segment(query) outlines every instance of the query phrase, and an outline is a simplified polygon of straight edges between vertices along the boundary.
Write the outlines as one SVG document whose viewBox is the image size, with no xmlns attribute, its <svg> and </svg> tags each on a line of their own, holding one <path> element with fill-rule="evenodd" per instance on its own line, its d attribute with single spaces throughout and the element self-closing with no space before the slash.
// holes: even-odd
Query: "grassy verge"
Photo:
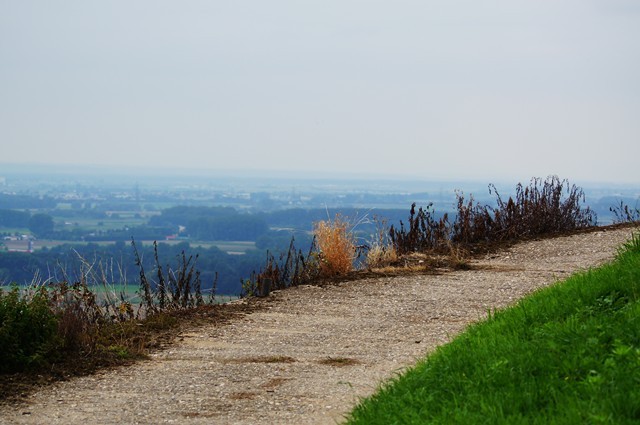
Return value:
<svg viewBox="0 0 640 425">
<path fill-rule="evenodd" d="M 145 273 L 137 248 L 132 241 L 136 262 L 139 268 L 139 286 L 120 284 L 118 273 L 106 264 L 96 261 L 91 263 L 80 257 L 81 265 L 75 281 L 68 279 L 58 282 L 35 283 L 27 288 L 16 286 L 0 287 L 0 386 L 0 404 L 30 390 L 37 384 L 76 375 L 84 375 L 104 367 L 126 364 L 145 357 L 150 350 L 164 346 L 185 326 L 193 326 L 202 319 L 209 323 L 221 323 L 234 316 L 239 307 L 219 305 L 220 299 L 213 290 L 205 297 L 201 291 L 200 274 L 195 268 L 197 258 L 182 253 L 176 269 L 161 266 L 158 259 L 157 244 L 155 253 L 156 265 L 152 273 Z"/>
<path fill-rule="evenodd" d="M 185 330 L 202 325 L 218 325 L 229 322 L 258 308 L 253 304 L 233 304 L 215 305 L 209 304 L 184 310 L 157 313 L 144 319 L 105 323 L 100 328 L 84 329 L 73 329 L 78 322 L 74 316 L 53 314 L 44 301 L 45 294 L 39 298 L 21 299 L 6 290 L 0 297 L 0 342 L 4 348 L 0 353 L 0 406 L 20 401 L 38 387 L 73 377 L 91 374 L 101 369 L 130 364 L 135 361 L 145 359 L 150 352 L 173 344 L 179 334 Z M 5 319 L 10 315 L 14 315 L 8 327 Z"/>
<path fill-rule="evenodd" d="M 492 313 L 486 321 L 473 326 L 449 344 L 441 347 L 411 370 L 381 388 L 377 394 L 361 402 L 350 415 L 349 424 L 500 423 L 518 424 L 577 423 L 637 423 L 640 419 L 640 236 L 636 235 L 620 252 L 615 261 L 598 269 L 576 275 L 564 282 L 542 290 L 506 310 Z"/>
</svg>

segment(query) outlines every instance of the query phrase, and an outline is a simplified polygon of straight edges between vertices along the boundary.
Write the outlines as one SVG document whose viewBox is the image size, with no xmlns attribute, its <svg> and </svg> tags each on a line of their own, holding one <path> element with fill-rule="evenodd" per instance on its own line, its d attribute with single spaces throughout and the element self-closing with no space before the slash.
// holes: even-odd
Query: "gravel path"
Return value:
<svg viewBox="0 0 640 425">
<path fill-rule="evenodd" d="M 227 325 L 198 327 L 182 335 L 179 341 L 166 350 L 155 353 L 149 361 L 56 384 L 29 395 L 25 404 L 0 407 L 0 424 L 158 424 L 162 423 L 217 424 L 338 424 L 359 399 L 372 393 L 382 381 L 391 378 L 439 345 L 445 343 L 471 323 L 486 317 L 487 310 L 507 306 L 523 296 L 581 269 L 598 265 L 612 258 L 618 246 L 630 237 L 632 230 L 627 228 L 524 243 L 507 250 L 473 262 L 473 270 L 433 274 L 373 278 L 319 287 L 306 286 L 273 293 L 262 308 Z"/>
</svg>

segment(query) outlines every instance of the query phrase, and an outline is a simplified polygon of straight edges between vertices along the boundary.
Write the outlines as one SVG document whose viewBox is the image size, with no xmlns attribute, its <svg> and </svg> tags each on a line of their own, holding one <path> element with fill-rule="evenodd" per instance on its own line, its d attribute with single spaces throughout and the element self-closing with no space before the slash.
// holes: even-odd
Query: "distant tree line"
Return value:
<svg viewBox="0 0 640 425">
<path fill-rule="evenodd" d="M 0 209 L 0 227 L 19 228 L 26 228 L 32 215 L 28 212 L 10 209 Z"/>
<path fill-rule="evenodd" d="M 116 278 L 112 283 L 120 283 L 119 279 L 135 285 L 139 284 L 139 270 L 135 263 L 132 248 L 129 243 L 121 241 L 107 245 L 100 245 L 92 243 L 84 245 L 74 244 L 67 244 L 48 249 L 39 250 L 32 253 L 12 252 L 5 252 L 0 255 L 0 284 L 16 283 L 21 285 L 28 284 L 35 280 L 45 281 L 49 280 L 53 281 L 74 280 L 80 279 L 81 258 L 97 267 L 101 266 L 109 270 L 108 276 Z M 202 287 L 206 289 L 212 287 L 217 272 L 218 276 L 217 293 L 236 295 L 241 291 L 241 280 L 249 277 L 253 271 L 257 271 L 264 264 L 265 254 L 260 250 L 250 250 L 244 255 L 230 255 L 215 247 L 207 249 L 199 248 L 194 251 L 187 242 L 173 245 L 159 243 L 160 264 L 163 268 L 176 266 L 183 250 L 187 256 L 199 254 L 195 268 L 201 272 Z M 137 247 L 143 261 L 143 266 L 149 281 L 154 281 L 158 275 L 155 266 L 153 244 L 136 242 Z M 109 276 L 112 270 L 116 276 Z"/>
<path fill-rule="evenodd" d="M 8 209 L 0 209 L 0 227 L 15 228 L 27 228 L 34 234 L 39 237 L 49 237 L 53 231 L 54 227 L 53 219 L 50 215 L 42 213 L 37 213 L 32 215 L 28 212 Z"/>
<path fill-rule="evenodd" d="M 46 196 L 42 197 L 38 197 L 27 195 L 10 194 L 0 193 L 0 209 L 51 209 L 56 208 L 57 202 L 54 198 Z"/>
<path fill-rule="evenodd" d="M 185 227 L 185 233 L 193 239 L 199 240 L 254 241 L 268 230 L 269 226 L 263 216 L 239 212 L 231 207 L 195 207 L 179 206 L 163 210 L 160 215 L 152 217 L 149 221 L 150 226 L 172 226 L 177 230 L 180 225 Z"/>
<path fill-rule="evenodd" d="M 292 209 L 286 209 L 263 214 L 263 216 L 271 227 L 291 227 L 300 230 L 311 230 L 314 223 L 324 220 L 332 219 L 338 214 L 347 220 L 355 226 L 357 231 L 368 231 L 374 228 L 378 219 L 383 219 L 390 223 L 397 222 L 406 218 L 407 213 L 407 209 L 388 209 L 380 210 L 376 209 L 342 208 L 319 208 L 311 209 L 296 208 Z"/>
<path fill-rule="evenodd" d="M 348 208 L 322 208 L 310 209 L 296 208 L 256 214 L 241 213 L 231 207 L 203 207 L 179 206 L 163 210 L 160 215 L 152 217 L 149 221 L 150 226 L 164 226 L 169 225 L 186 227 L 186 231 L 193 239 L 212 240 L 256 240 L 270 228 L 291 228 L 301 231 L 310 231 L 315 222 L 332 218 L 339 214 L 361 230 L 369 230 L 375 226 L 375 220 L 377 215 L 391 223 L 406 218 L 406 209 L 387 209 L 383 210 Z"/>
<path fill-rule="evenodd" d="M 224 207 L 220 206 L 212 207 L 186 206 L 177 206 L 162 210 L 161 214 L 150 218 L 149 224 L 153 226 L 157 226 L 172 225 L 176 226 L 181 225 L 186 226 L 189 222 L 203 217 L 214 218 L 218 218 L 239 215 L 236 209 L 232 207 Z"/>
</svg>

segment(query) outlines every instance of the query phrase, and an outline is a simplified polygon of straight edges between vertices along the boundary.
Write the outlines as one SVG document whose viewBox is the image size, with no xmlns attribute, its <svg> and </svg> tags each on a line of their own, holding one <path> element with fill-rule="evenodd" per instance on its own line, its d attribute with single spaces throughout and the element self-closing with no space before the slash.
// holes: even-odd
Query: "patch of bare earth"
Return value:
<svg viewBox="0 0 640 425">
<path fill-rule="evenodd" d="M 626 228 L 523 243 L 502 252 L 473 261 L 472 269 L 439 274 L 379 277 L 318 287 L 306 286 L 274 293 L 251 313 L 223 325 L 198 326 L 180 336 L 181 340 L 151 356 L 151 360 L 48 386 L 28 395 L 24 403 L 0 407 L 0 423 L 33 424 L 157 424 L 161 423 L 226 424 L 331 424 L 340 422 L 359 399 L 374 392 L 381 382 L 394 376 L 439 345 L 447 342 L 471 323 L 483 319 L 488 310 L 508 306 L 523 296 L 579 270 L 599 265 L 613 257 L 618 246 L 630 237 L 632 229 Z"/>
</svg>

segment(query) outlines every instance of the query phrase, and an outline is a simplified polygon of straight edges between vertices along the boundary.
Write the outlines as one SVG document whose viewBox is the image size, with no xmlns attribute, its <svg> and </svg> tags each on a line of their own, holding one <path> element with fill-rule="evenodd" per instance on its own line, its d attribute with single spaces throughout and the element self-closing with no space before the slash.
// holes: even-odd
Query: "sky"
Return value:
<svg viewBox="0 0 640 425">
<path fill-rule="evenodd" d="M 518 180 L 554 175 L 574 181 L 639 183 L 640 175 L 640 2 L 633 0 L 338 0 L 238 0 L 228 1 L 206 0 L 60 0 L 0 0 L 0 164 L 70 164 L 220 170 L 295 172 L 313 174 L 439 179 Z"/>
</svg>

